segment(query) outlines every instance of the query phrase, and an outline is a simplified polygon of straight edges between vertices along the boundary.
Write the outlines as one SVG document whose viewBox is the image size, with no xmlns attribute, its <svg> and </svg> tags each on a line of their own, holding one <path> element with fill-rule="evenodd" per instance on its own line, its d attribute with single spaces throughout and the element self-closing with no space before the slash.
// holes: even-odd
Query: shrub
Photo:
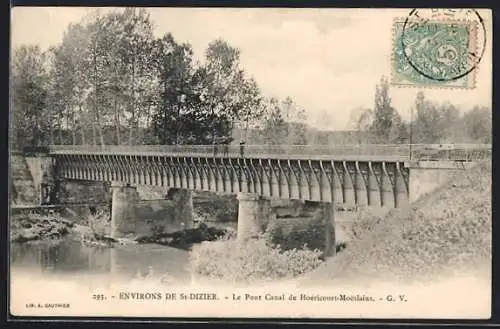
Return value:
<svg viewBox="0 0 500 329">
<path fill-rule="evenodd" d="M 70 230 L 74 225 L 74 223 L 61 217 L 56 212 L 48 215 L 34 214 L 24 215 L 15 215 L 11 218 L 10 225 L 10 236 L 12 242 L 24 242 L 33 240 L 54 239 L 58 239 L 68 234 Z"/>
<path fill-rule="evenodd" d="M 199 245 L 193 247 L 191 255 L 191 262 L 194 272 L 203 276 L 235 282 L 244 282 L 290 278 L 303 274 L 315 268 L 322 262 L 320 258 L 320 251 L 316 250 L 298 249 L 292 249 L 283 252 L 279 246 L 269 244 L 266 239 L 262 237 L 258 239 L 252 239 L 243 244 L 239 243 L 235 240 L 231 239 L 224 239 L 214 242 L 205 242 Z"/>
<path fill-rule="evenodd" d="M 377 214 L 370 210 L 359 210 L 356 214 L 352 223 L 351 228 L 351 233 L 352 237 L 356 239 L 360 239 L 368 233 L 373 231 L 380 223 L 383 219 L 383 217 Z"/>
<path fill-rule="evenodd" d="M 95 214 L 88 214 L 88 221 L 89 227 L 95 237 L 103 237 L 110 234 L 110 225 L 111 217 L 109 213 L 102 211 L 100 211 Z"/>
</svg>

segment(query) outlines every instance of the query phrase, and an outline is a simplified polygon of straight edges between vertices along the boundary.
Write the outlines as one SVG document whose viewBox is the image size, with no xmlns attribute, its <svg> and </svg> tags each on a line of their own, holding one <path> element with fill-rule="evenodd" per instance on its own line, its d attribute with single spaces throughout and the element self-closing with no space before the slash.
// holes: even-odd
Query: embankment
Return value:
<svg viewBox="0 0 500 329">
<path fill-rule="evenodd" d="M 344 282 L 381 280 L 394 282 L 434 281 L 440 277 L 448 277 L 453 274 L 472 272 L 488 280 L 490 274 L 492 229 L 491 208 L 491 163 L 481 163 L 465 171 L 459 173 L 446 185 L 405 208 L 395 209 L 384 217 L 366 215 L 354 223 L 355 238 L 344 252 L 333 258 L 302 279 L 302 284 L 320 284 L 333 281 Z"/>
</svg>

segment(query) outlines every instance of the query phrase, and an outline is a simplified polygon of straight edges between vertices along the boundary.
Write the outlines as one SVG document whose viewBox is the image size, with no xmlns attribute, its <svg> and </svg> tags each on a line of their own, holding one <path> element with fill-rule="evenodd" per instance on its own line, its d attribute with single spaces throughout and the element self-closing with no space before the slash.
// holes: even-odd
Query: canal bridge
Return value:
<svg viewBox="0 0 500 329">
<path fill-rule="evenodd" d="M 296 145 L 248 145 L 244 146 L 232 145 L 206 146 L 188 145 L 102 146 L 78 146 L 54 145 L 47 148 L 45 154 L 37 152 L 31 156 L 40 160 L 40 171 L 56 179 L 98 181 L 113 181 L 113 192 L 112 217 L 123 216 L 127 213 L 126 205 L 132 203 L 130 193 L 136 185 L 148 185 L 172 188 L 238 194 L 239 204 L 238 235 L 247 236 L 258 231 L 259 222 L 264 216 L 269 198 L 306 200 L 324 203 L 333 218 L 333 205 L 339 203 L 364 206 L 399 207 L 410 202 L 431 191 L 444 182 L 452 171 L 460 170 L 491 155 L 491 145 L 456 145 Z"/>
<path fill-rule="evenodd" d="M 473 162 L 488 156 L 492 146 L 486 145 L 458 145 L 454 147 L 421 145 L 358 145 L 320 146 L 299 145 L 289 146 L 254 145 L 245 146 L 242 153 L 239 146 L 229 145 L 225 151 L 214 152 L 214 146 L 181 146 L 93 146 L 50 146 L 48 154 L 54 161 L 55 175 L 59 178 L 74 180 L 111 181 L 131 185 L 148 185 L 225 193 L 248 193 L 273 198 L 306 200 L 310 201 L 397 207 L 419 196 L 412 195 L 409 170 L 414 162 L 431 161 L 447 161 L 456 163 Z"/>
</svg>

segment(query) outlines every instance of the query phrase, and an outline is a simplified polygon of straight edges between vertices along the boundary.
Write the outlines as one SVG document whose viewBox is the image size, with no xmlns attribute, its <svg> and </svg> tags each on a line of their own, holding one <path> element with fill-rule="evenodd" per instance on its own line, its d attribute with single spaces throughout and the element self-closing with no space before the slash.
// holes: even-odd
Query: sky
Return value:
<svg viewBox="0 0 500 329">
<path fill-rule="evenodd" d="M 178 41 L 191 43 L 196 57 L 201 58 L 209 43 L 215 39 L 222 38 L 241 50 L 241 65 L 258 83 L 264 95 L 282 98 L 290 96 L 305 110 L 310 124 L 322 129 L 347 130 L 351 111 L 360 108 L 373 108 L 375 88 L 382 76 L 391 77 L 392 24 L 395 18 L 407 16 L 411 9 L 294 9 L 218 8 L 214 9 L 196 8 L 149 8 L 157 38 L 170 31 Z M 470 90 L 458 89 L 391 87 L 390 94 L 393 105 L 405 119 L 409 119 L 412 105 L 419 90 L 424 91 L 426 98 L 438 102 L 451 102 L 464 111 L 478 105 L 491 107 L 492 97 L 491 40 L 491 11 L 479 11 L 485 22 L 487 47 L 476 74 L 476 87 Z M 17 7 L 12 10 L 11 46 L 15 47 L 24 44 L 37 44 L 44 48 L 61 42 L 64 31 L 71 22 L 79 22 L 88 12 L 88 7 Z"/>
</svg>

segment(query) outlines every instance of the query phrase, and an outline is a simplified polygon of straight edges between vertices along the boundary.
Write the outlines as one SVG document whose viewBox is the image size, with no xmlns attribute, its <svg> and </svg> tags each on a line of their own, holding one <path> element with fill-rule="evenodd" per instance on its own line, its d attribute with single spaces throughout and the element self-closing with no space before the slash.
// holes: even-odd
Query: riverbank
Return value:
<svg viewBox="0 0 500 329">
<path fill-rule="evenodd" d="M 10 236 L 11 242 L 21 243 L 38 240 L 50 240 L 59 239 L 69 234 L 75 224 L 73 221 L 65 219 L 55 214 L 46 215 L 29 214 L 31 215 L 20 215 L 12 216 L 10 222 Z"/>
<path fill-rule="evenodd" d="M 100 213 L 96 214 L 87 220 L 76 221 L 64 218 L 56 213 L 47 215 L 35 214 L 13 216 L 11 220 L 10 230 L 11 242 L 18 243 L 24 243 L 32 241 L 47 241 L 58 240 L 70 235 L 74 237 L 84 245 L 97 246 L 106 246 L 111 247 L 117 243 L 141 243 L 143 244 L 152 243 L 187 250 L 194 244 L 200 243 L 204 241 L 214 241 L 224 236 L 228 236 L 235 233 L 230 229 L 222 227 L 215 227 L 200 223 L 193 228 L 181 230 L 173 232 L 153 232 L 149 235 L 137 236 L 129 236 L 124 239 L 116 239 L 109 236 L 109 217 L 104 213 Z"/>
<path fill-rule="evenodd" d="M 135 241 L 139 243 L 153 243 L 167 246 L 186 250 L 190 249 L 193 244 L 198 244 L 205 241 L 215 241 L 223 237 L 235 235 L 235 232 L 224 228 L 219 228 L 200 223 L 194 228 L 168 233 L 160 232 L 147 236 L 138 237 Z"/>
<path fill-rule="evenodd" d="M 367 214 L 359 222 L 355 222 L 356 237 L 344 252 L 326 262 L 316 270 L 302 279 L 302 285 L 320 285 L 355 281 L 360 282 L 388 281 L 395 282 L 413 282 L 418 281 L 435 282 L 441 278 L 445 280 L 455 275 L 473 271 L 478 278 L 490 279 L 491 271 L 491 241 L 492 237 L 491 198 L 491 163 L 481 163 L 472 168 L 457 174 L 449 183 L 405 208 L 395 209 L 386 216 L 371 216 Z"/>
</svg>

